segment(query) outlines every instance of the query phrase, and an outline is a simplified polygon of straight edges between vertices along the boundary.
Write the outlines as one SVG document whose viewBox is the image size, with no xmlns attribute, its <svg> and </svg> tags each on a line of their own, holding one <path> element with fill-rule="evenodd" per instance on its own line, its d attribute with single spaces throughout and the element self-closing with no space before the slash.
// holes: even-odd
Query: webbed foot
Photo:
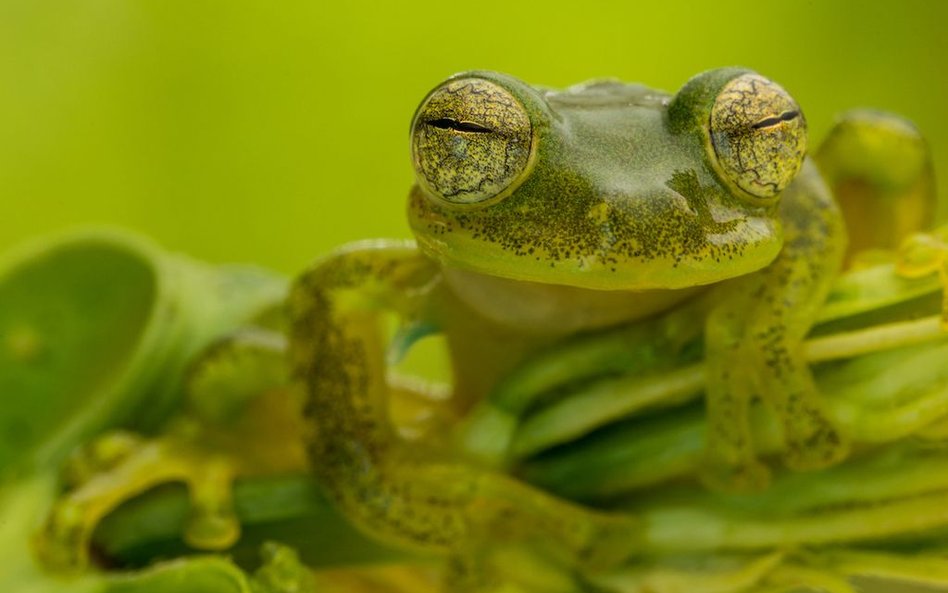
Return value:
<svg viewBox="0 0 948 593">
<path fill-rule="evenodd" d="M 830 466 L 844 459 L 849 451 L 848 442 L 835 424 L 830 420 L 822 406 L 801 404 L 800 409 L 787 413 L 783 420 L 786 433 L 786 447 L 783 453 L 783 460 L 786 466 L 795 470 L 813 470 Z M 816 394 L 814 389 L 814 405 Z"/>
<path fill-rule="evenodd" d="M 706 487 L 715 491 L 741 493 L 748 492 L 757 492 L 765 489 L 771 483 L 771 471 L 765 464 L 755 459 L 749 459 L 738 462 L 730 462 L 718 458 L 713 454 L 709 454 L 702 465 L 701 478 Z"/>
<path fill-rule="evenodd" d="M 233 510 L 231 488 L 237 465 L 235 460 L 203 450 L 188 438 L 189 427 L 183 425 L 178 433 L 152 440 L 144 440 L 121 433 L 107 435 L 92 443 L 75 455 L 67 473 L 67 480 L 75 486 L 55 503 L 36 541 L 37 555 L 48 568 L 62 572 L 74 572 L 83 568 L 89 561 L 88 546 L 94 530 L 102 518 L 125 501 L 153 487 L 164 483 L 183 482 L 190 491 L 192 502 L 192 513 L 186 528 L 185 540 L 196 548 L 215 550 L 225 549 L 234 543 L 239 535 L 239 524 Z"/>
<path fill-rule="evenodd" d="M 187 414 L 173 421 L 161 436 L 147 439 L 124 432 L 108 433 L 78 450 L 64 468 L 63 482 L 67 490 L 54 505 L 36 540 L 37 555 L 48 568 L 62 572 L 75 572 L 88 564 L 90 538 L 100 521 L 122 503 L 154 487 L 169 483 L 183 483 L 189 492 L 192 512 L 185 527 L 184 540 L 194 548 L 217 551 L 231 547 L 241 535 L 232 500 L 232 484 L 236 477 L 303 466 L 302 431 L 299 404 L 286 389 L 286 370 L 282 339 L 266 331 L 243 332 L 213 346 L 194 362 L 187 378 Z"/>
</svg>

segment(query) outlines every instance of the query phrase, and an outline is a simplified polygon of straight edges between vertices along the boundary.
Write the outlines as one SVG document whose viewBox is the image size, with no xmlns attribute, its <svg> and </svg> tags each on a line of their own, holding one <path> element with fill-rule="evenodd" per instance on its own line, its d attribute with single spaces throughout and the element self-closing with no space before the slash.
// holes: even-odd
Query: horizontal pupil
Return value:
<svg viewBox="0 0 948 593">
<path fill-rule="evenodd" d="M 788 111 L 777 116 L 766 118 L 750 126 L 754 129 L 761 129 L 775 126 L 784 121 L 789 121 L 794 119 L 799 116 L 799 111 Z"/>
<path fill-rule="evenodd" d="M 460 132 L 477 133 L 492 133 L 491 129 L 485 127 L 472 122 L 460 121 L 449 118 L 442 118 L 438 119 L 425 121 L 425 124 L 439 129 L 448 129 Z"/>
</svg>

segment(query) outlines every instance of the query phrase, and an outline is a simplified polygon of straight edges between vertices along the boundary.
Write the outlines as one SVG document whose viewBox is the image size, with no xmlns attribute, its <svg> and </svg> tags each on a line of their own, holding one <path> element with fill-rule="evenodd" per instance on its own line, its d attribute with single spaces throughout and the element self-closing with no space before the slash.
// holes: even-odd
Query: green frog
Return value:
<svg viewBox="0 0 948 593">
<path fill-rule="evenodd" d="M 783 436 L 783 464 L 797 471 L 834 465 L 848 455 L 850 441 L 828 416 L 800 347 L 847 255 L 846 216 L 856 223 L 895 200 L 917 216 L 902 225 L 909 230 L 925 227 L 932 214 L 929 160 L 916 132 L 895 117 L 859 111 L 841 120 L 815 158 L 807 157 L 807 122 L 797 102 L 777 83 L 746 69 L 722 68 L 697 75 L 674 94 L 610 80 L 594 81 L 560 91 L 533 87 L 507 75 L 476 70 L 451 77 L 426 95 L 411 125 L 411 153 L 417 181 L 408 195 L 408 219 L 417 242 L 371 241 L 349 245 L 324 258 L 297 280 L 289 298 L 289 368 L 301 388 L 309 464 L 339 510 L 367 533 L 395 544 L 466 559 L 456 564 L 456 582 L 480 588 L 511 550 L 529 548 L 583 570 L 611 566 L 636 553 L 642 533 L 637 518 L 591 510 L 551 496 L 486 466 L 437 425 L 412 435 L 392 419 L 391 402 L 431 399 L 430 387 L 398 379 L 390 370 L 393 361 L 425 334 L 443 333 L 451 355 L 454 391 L 440 418 L 462 418 L 510 372 L 539 349 L 574 336 L 675 312 L 682 341 L 704 334 L 708 428 L 703 480 L 710 488 L 744 491 L 765 488 L 769 474 L 752 441 L 749 408 L 758 399 L 774 413 Z M 221 536 L 207 538 L 221 548 L 235 536 L 232 519 Z M 392 315 L 401 327 L 392 337 L 382 330 Z M 892 247 L 869 236 L 859 247 Z M 845 217 L 833 193 L 846 195 Z M 201 492 L 226 492 L 219 487 L 195 487 Z"/>
<path fill-rule="evenodd" d="M 635 523 L 618 526 L 621 535 L 604 536 L 617 526 L 579 509 L 553 509 L 552 501 L 523 503 L 541 494 L 518 492 L 520 486 L 453 460 L 442 447 L 420 448 L 400 438 L 388 419 L 387 402 L 396 388 L 386 379 L 386 344 L 376 328 L 382 312 L 394 312 L 413 336 L 432 329 L 445 333 L 452 352 L 456 404 L 464 409 L 481 398 L 530 352 L 553 340 L 678 309 L 693 311 L 681 332 L 704 332 L 708 423 L 705 481 L 713 488 L 752 490 L 766 485 L 768 470 L 755 453 L 747 414 L 752 402 L 759 398 L 777 414 L 784 437 L 784 464 L 804 471 L 834 464 L 848 455 L 848 439 L 829 418 L 799 348 L 847 254 L 846 224 L 830 187 L 846 188 L 855 211 L 888 198 L 892 187 L 879 181 L 850 188 L 875 163 L 837 167 L 827 180 L 807 153 L 806 119 L 794 99 L 777 84 L 749 70 L 726 68 L 699 74 L 673 96 L 634 84 L 600 80 L 559 91 L 533 88 L 514 78 L 491 72 L 461 73 L 438 86 L 420 104 L 411 126 L 411 152 L 417 180 L 408 197 L 408 218 L 418 244 L 377 242 L 349 246 L 325 259 L 298 280 L 290 298 L 292 366 L 308 390 L 306 413 L 312 420 L 309 447 L 313 468 L 347 516 L 373 534 L 426 547 L 455 551 L 475 541 L 495 541 L 498 532 L 555 543 L 573 557 L 613 557 L 634 551 Z M 916 137 L 888 116 L 859 112 L 838 125 L 823 154 L 855 147 L 872 154 L 879 137 Z M 930 218 L 931 194 L 921 190 L 917 199 L 920 220 Z M 914 188 L 930 171 L 921 165 L 902 185 Z"/>
</svg>

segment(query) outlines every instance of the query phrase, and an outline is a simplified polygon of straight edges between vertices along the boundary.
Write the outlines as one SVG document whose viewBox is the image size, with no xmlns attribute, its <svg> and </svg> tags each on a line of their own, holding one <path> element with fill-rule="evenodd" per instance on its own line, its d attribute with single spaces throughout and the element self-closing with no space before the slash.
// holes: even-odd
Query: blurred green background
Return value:
<svg viewBox="0 0 948 593">
<path fill-rule="evenodd" d="M 0 249 L 40 233 L 86 223 L 113 223 L 149 233 L 167 246 L 214 261 L 253 261 L 291 272 L 338 243 L 365 237 L 407 236 L 402 204 L 412 177 L 407 148 L 408 125 L 415 105 L 433 85 L 456 71 L 477 68 L 503 70 L 540 85 L 563 86 L 594 77 L 613 76 L 673 91 L 700 70 L 723 65 L 747 65 L 775 79 L 796 96 L 808 116 L 814 142 L 820 140 L 838 111 L 867 105 L 897 111 L 913 119 L 930 139 L 940 179 L 948 181 L 948 37 L 944 34 L 948 3 L 935 1 L 863 2 L 604 2 L 427 1 L 414 3 L 214 0 L 88 0 L 84 1 L 0 0 Z"/>
</svg>

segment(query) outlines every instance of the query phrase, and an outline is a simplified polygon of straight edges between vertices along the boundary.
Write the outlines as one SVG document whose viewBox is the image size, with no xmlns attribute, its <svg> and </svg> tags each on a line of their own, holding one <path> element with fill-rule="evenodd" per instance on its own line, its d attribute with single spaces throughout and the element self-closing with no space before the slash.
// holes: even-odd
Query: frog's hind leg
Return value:
<svg viewBox="0 0 948 593">
<path fill-rule="evenodd" d="M 814 155 L 824 179 L 841 206 L 850 237 L 847 259 L 851 262 L 858 253 L 871 259 L 871 250 L 894 251 L 909 234 L 931 228 L 937 205 L 932 159 L 927 143 L 915 126 L 904 118 L 885 112 L 869 110 L 855 110 L 842 114 Z"/>
<path fill-rule="evenodd" d="M 306 385 L 307 401 L 304 413 L 312 423 L 309 439 L 310 461 L 316 475 L 338 508 L 358 527 L 374 537 L 398 545 L 449 557 L 473 558 L 497 545 L 551 548 L 550 555 L 579 566 L 605 566 L 626 558 L 639 543 L 640 525 L 631 519 L 601 515 L 560 500 L 506 476 L 483 470 L 456 458 L 446 450 L 433 450 L 402 440 L 392 425 L 387 402 L 392 395 L 385 358 L 386 344 L 380 327 L 384 312 L 394 313 L 407 322 L 422 317 L 439 289 L 440 271 L 409 244 L 370 244 L 342 251 L 313 268 L 297 282 L 290 296 L 291 331 L 289 356 L 296 375 Z"/>
</svg>

